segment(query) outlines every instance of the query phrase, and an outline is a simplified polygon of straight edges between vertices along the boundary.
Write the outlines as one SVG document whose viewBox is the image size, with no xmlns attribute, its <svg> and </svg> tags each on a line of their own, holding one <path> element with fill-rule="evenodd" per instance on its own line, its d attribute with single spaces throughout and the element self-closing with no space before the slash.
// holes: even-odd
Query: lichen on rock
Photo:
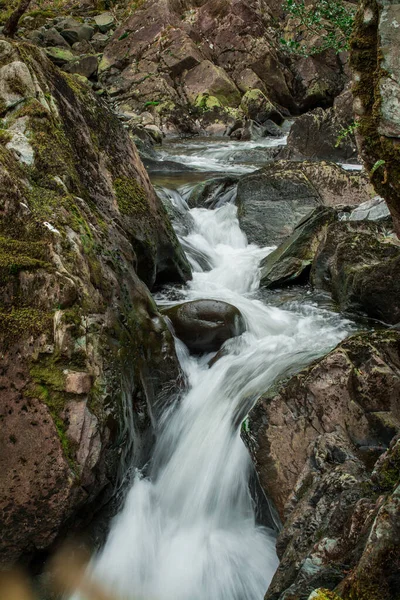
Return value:
<svg viewBox="0 0 400 600">
<path fill-rule="evenodd" d="M 2 355 L 2 398 L 0 418 L 5 435 L 0 458 L 0 508 L 3 520 L 1 547 L 3 563 L 46 550 L 69 529 L 86 525 L 88 517 L 109 500 L 128 463 L 139 464 L 146 456 L 158 410 L 179 391 L 180 372 L 171 335 L 140 275 L 149 287 L 160 281 L 186 281 L 191 271 L 163 207 L 153 189 L 128 134 L 115 117 L 79 78 L 62 72 L 49 61 L 44 52 L 29 44 L 0 41 L 0 63 L 7 77 L 0 80 L 2 126 L 13 140 L 16 123 L 23 123 L 26 140 L 33 153 L 29 164 L 15 144 L 0 144 L 0 351 Z M 26 87 L 10 85 L 9 73 L 24 74 Z"/>
</svg>

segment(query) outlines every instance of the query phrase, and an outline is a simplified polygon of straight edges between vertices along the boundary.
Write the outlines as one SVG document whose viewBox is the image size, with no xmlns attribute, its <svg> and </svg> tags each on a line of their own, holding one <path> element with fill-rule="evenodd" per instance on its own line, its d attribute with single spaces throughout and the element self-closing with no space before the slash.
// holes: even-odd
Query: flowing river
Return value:
<svg viewBox="0 0 400 600">
<path fill-rule="evenodd" d="M 185 201 L 193 179 L 207 179 L 206 166 L 210 172 L 227 171 L 230 163 L 234 172 L 247 172 L 258 167 L 269 144 L 241 147 L 245 152 L 259 150 L 254 164 L 244 161 L 236 166 L 232 156 L 237 156 L 238 148 L 219 143 L 211 147 L 199 141 L 169 148 L 168 159 L 186 156 L 186 162 L 196 166 L 196 173 L 186 173 L 172 189 L 159 188 L 160 195 L 167 196 L 181 214 L 190 220 L 189 231 L 177 230 L 193 268 L 193 278 L 184 289 L 168 289 L 155 299 L 161 304 L 203 298 L 212 298 L 229 302 L 239 308 L 246 322 L 246 333 L 225 343 L 223 355 L 209 367 L 211 354 L 198 357 L 190 356 L 185 346 L 177 340 L 176 345 L 181 365 L 187 379 L 187 390 L 178 402 L 168 409 L 160 426 L 152 460 L 144 476 L 137 474 L 121 511 L 114 520 L 106 544 L 94 562 L 94 573 L 120 600 L 262 600 L 278 563 L 275 551 L 275 533 L 263 523 L 257 523 L 255 502 L 249 490 L 251 462 L 240 436 L 247 414 L 258 397 L 274 383 L 325 353 L 352 331 L 354 325 L 318 302 L 310 292 L 263 294 L 259 291 L 259 261 L 272 250 L 249 245 L 238 224 L 235 204 L 228 203 L 214 210 L 199 208 L 189 210 Z"/>
</svg>

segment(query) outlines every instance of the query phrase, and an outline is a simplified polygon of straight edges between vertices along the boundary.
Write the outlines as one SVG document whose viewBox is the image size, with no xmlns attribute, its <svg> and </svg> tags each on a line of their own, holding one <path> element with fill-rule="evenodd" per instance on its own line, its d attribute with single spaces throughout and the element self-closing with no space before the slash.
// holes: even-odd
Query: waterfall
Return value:
<svg viewBox="0 0 400 600">
<path fill-rule="evenodd" d="M 94 561 L 93 574 L 121 600 L 262 600 L 278 563 L 275 551 L 274 533 L 256 522 L 254 504 L 249 491 L 250 459 L 240 436 L 242 421 L 259 395 L 278 379 L 291 373 L 334 346 L 350 332 L 351 324 L 338 316 L 311 303 L 293 302 L 289 311 L 268 305 L 256 296 L 259 283 L 259 262 L 271 249 L 249 245 L 239 227 L 235 205 L 228 204 L 213 211 L 199 208 L 191 210 L 192 228 L 182 239 L 195 274 L 183 293 L 185 299 L 213 298 L 229 302 L 239 308 L 246 322 L 246 333 L 225 343 L 223 355 L 209 368 L 208 363 L 213 354 L 198 357 L 190 356 L 185 346 L 177 340 L 176 345 L 182 368 L 187 376 L 188 386 L 186 394 L 176 405 L 169 408 L 160 425 L 151 465 L 145 477 L 137 474 L 121 511 L 114 520 L 107 542 Z M 159 296 L 158 302 L 168 302 L 168 297 Z"/>
</svg>

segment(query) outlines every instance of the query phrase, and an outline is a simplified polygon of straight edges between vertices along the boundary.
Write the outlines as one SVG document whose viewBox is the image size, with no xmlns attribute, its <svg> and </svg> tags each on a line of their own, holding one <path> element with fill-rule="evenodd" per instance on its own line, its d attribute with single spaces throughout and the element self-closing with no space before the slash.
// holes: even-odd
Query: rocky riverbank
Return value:
<svg viewBox="0 0 400 600">
<path fill-rule="evenodd" d="M 212 278 L 204 297 L 194 288 L 185 288 L 194 270 L 203 274 L 216 269 L 216 255 L 189 239 L 215 227 L 217 244 L 227 245 L 214 223 L 202 229 L 188 209 L 234 212 L 243 231 L 235 230 L 240 249 L 246 242 L 260 263 L 260 290 L 252 280 L 244 291 L 272 304 L 278 294 L 284 307 L 293 290 L 327 299 L 330 308 L 362 324 L 363 331 L 342 342 L 333 351 L 263 393 L 241 428 L 265 495 L 276 510 L 281 526 L 276 547 L 281 562 L 265 597 L 268 600 L 397 600 L 399 585 L 400 245 L 398 240 L 398 69 L 393 26 L 397 8 L 370 1 L 361 3 L 351 48 L 357 125 L 354 127 L 347 53 L 327 52 L 303 58 L 284 52 L 279 36 L 292 28 L 279 4 L 242 0 L 144 1 L 118 10 L 96 10 L 88 2 L 58 15 L 51 11 L 28 13 L 22 21 L 17 41 L 0 39 L 0 513 L 2 563 L 41 561 L 69 533 L 85 527 L 115 495 L 129 468 L 142 467 L 149 457 L 162 412 L 185 387 L 171 329 L 199 361 L 198 354 L 209 353 L 205 365 L 211 368 L 226 357 L 250 325 L 233 301 L 214 300 Z M 216 139 L 199 162 L 161 150 L 166 135 L 212 135 L 235 146 L 235 152 L 204 168 Z M 159 188 L 156 194 L 137 151 L 154 177 L 171 174 L 171 189 Z M 161 310 L 151 294 L 167 289 L 175 305 Z M 239 427 L 253 389 L 237 409 L 233 421 Z M 358 150 L 368 169 L 347 170 L 359 162 Z M 195 289 L 197 296 L 185 302 L 185 289 Z M 277 248 L 268 254 L 255 246 Z"/>
</svg>

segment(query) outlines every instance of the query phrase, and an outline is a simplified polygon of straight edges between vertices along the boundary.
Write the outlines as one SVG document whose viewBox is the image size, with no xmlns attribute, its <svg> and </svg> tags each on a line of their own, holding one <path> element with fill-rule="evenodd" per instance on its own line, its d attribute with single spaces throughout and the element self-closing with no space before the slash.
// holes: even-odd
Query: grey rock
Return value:
<svg viewBox="0 0 400 600">
<path fill-rule="evenodd" d="M 377 196 L 368 201 L 361 204 L 350 213 L 347 218 L 348 220 L 353 221 L 368 220 L 377 221 L 383 219 L 385 219 L 390 216 L 390 212 L 386 203 L 384 199 L 379 196 Z"/>
<path fill-rule="evenodd" d="M 88 55 L 83 57 L 76 61 L 73 61 L 63 68 L 70 73 L 78 74 L 85 77 L 89 79 L 97 73 L 98 65 L 98 61 L 97 57 L 92 55 Z"/>
<path fill-rule="evenodd" d="M 225 204 L 235 202 L 239 177 L 233 175 L 229 175 L 224 177 L 217 177 L 198 184 L 192 189 L 187 199 L 188 204 L 190 208 L 201 207 L 209 209 L 214 209 L 224 205 Z"/>
<path fill-rule="evenodd" d="M 60 47 L 69 48 L 69 44 L 67 40 L 58 32 L 56 28 L 52 27 L 52 28 L 45 30 L 41 34 L 43 41 L 43 45 L 47 47 Z M 31 38 L 33 42 L 34 40 Z"/>
<path fill-rule="evenodd" d="M 112 29 L 115 23 L 115 20 L 112 14 L 108 12 L 106 12 L 101 14 L 94 17 L 94 20 L 98 28 L 101 33 L 105 33 Z"/>
<path fill-rule="evenodd" d="M 338 219 L 337 212 L 331 208 L 319 206 L 296 227 L 293 233 L 288 239 L 261 262 L 261 280 L 260 285 L 272 289 L 296 283 L 303 283 L 307 280 L 315 254 L 329 224 Z"/>
<path fill-rule="evenodd" d="M 240 312 L 235 306 L 221 301 L 211 300 L 197 300 L 178 305 L 163 311 L 172 322 L 176 334 L 188 347 L 192 352 L 209 352 L 218 351 L 224 342 L 231 338 L 242 334 L 245 330 L 244 320 Z"/>
<path fill-rule="evenodd" d="M 79 41 L 79 37 L 78 33 L 76 29 L 65 29 L 60 32 L 60 34 L 65 40 L 71 46 Z"/>
</svg>

